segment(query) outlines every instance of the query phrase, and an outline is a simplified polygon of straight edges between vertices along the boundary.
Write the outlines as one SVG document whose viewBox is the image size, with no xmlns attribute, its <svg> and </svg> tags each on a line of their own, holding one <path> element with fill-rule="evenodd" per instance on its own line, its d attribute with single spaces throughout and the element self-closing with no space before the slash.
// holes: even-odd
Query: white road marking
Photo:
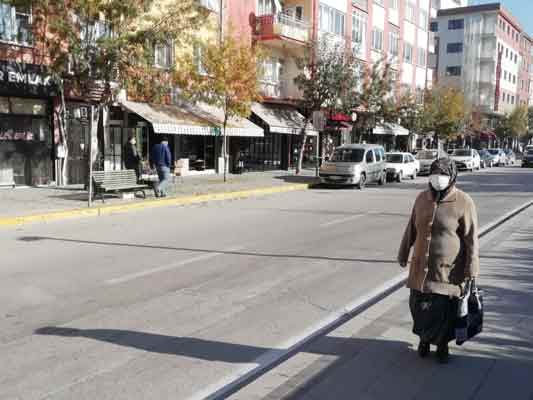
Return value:
<svg viewBox="0 0 533 400">
<path fill-rule="evenodd" d="M 364 214 L 358 214 L 353 216 L 331 221 L 326 223 L 321 224 L 320 227 L 328 227 L 332 226 L 346 222 L 360 218 L 366 215 Z"/>
<path fill-rule="evenodd" d="M 154 268 L 122 276 L 122 277 L 115 278 L 105 281 L 105 285 L 115 285 L 131 281 L 140 278 L 155 274 L 157 273 L 169 271 L 175 269 L 194 263 L 211 259 L 219 256 L 224 254 L 228 252 L 238 251 L 244 249 L 244 246 L 239 246 L 230 248 L 216 252 L 204 254 L 191 258 L 180 261 L 172 264 Z"/>
</svg>

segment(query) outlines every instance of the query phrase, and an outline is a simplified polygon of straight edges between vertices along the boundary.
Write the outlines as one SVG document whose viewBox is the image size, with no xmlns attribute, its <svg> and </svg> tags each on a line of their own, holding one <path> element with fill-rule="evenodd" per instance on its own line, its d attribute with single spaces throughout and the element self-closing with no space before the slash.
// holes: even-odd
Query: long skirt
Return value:
<svg viewBox="0 0 533 400">
<path fill-rule="evenodd" d="M 413 333 L 419 336 L 421 341 L 437 345 L 447 343 L 455 339 L 455 327 L 457 316 L 457 312 L 458 302 L 456 298 L 438 294 L 424 293 L 415 290 L 411 290 L 409 302 L 411 314 L 413 319 Z"/>
</svg>

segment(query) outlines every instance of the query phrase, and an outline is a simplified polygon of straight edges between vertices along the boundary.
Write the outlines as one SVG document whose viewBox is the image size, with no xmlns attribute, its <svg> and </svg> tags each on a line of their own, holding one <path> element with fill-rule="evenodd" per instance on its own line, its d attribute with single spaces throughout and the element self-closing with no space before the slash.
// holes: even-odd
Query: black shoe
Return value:
<svg viewBox="0 0 533 400">
<path fill-rule="evenodd" d="M 421 358 L 424 358 L 428 356 L 430 352 L 430 344 L 422 341 L 421 340 L 418 346 L 418 353 Z"/>
<path fill-rule="evenodd" d="M 437 355 L 438 361 L 442 364 L 447 364 L 449 361 L 449 349 L 448 344 L 442 344 L 444 345 L 439 345 L 437 349 Z"/>
</svg>

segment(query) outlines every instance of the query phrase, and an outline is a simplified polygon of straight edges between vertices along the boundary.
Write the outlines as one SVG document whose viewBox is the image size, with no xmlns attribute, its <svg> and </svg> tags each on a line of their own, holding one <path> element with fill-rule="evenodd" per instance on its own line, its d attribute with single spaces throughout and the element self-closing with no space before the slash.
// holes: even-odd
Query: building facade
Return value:
<svg viewBox="0 0 533 400">
<path fill-rule="evenodd" d="M 488 125 L 494 127 L 500 117 L 511 112 L 519 105 L 527 106 L 530 100 L 531 40 L 515 17 L 510 14 L 500 3 L 439 10 L 432 22 L 431 27 L 436 39 L 434 66 L 436 68 L 435 81 L 442 85 L 456 87 L 464 92 L 467 103 L 483 114 Z"/>
</svg>

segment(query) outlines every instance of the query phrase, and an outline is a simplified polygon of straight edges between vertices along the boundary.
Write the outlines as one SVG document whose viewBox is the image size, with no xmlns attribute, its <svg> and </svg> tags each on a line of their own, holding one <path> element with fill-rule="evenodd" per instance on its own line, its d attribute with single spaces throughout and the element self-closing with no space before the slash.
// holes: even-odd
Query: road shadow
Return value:
<svg viewBox="0 0 533 400">
<path fill-rule="evenodd" d="M 188 252 L 204 254 L 218 254 L 251 257 L 259 257 L 289 259 L 298 259 L 316 261 L 329 261 L 353 263 L 397 264 L 397 260 L 385 259 L 359 258 L 335 257 L 316 255 L 285 254 L 265 253 L 249 251 L 236 251 L 211 249 L 191 248 L 167 246 L 150 245 L 130 243 L 83 240 L 51 237 L 39 236 L 24 236 L 17 239 L 17 240 L 25 242 L 52 241 L 85 245 L 110 246 L 118 247 L 135 248 L 155 250 L 166 250 L 182 252 Z"/>
<path fill-rule="evenodd" d="M 305 184 L 316 185 L 320 184 L 320 179 L 314 176 L 298 175 L 277 175 L 279 176 L 275 176 L 275 179 L 281 180 L 288 183 L 299 184 Z"/>
</svg>

